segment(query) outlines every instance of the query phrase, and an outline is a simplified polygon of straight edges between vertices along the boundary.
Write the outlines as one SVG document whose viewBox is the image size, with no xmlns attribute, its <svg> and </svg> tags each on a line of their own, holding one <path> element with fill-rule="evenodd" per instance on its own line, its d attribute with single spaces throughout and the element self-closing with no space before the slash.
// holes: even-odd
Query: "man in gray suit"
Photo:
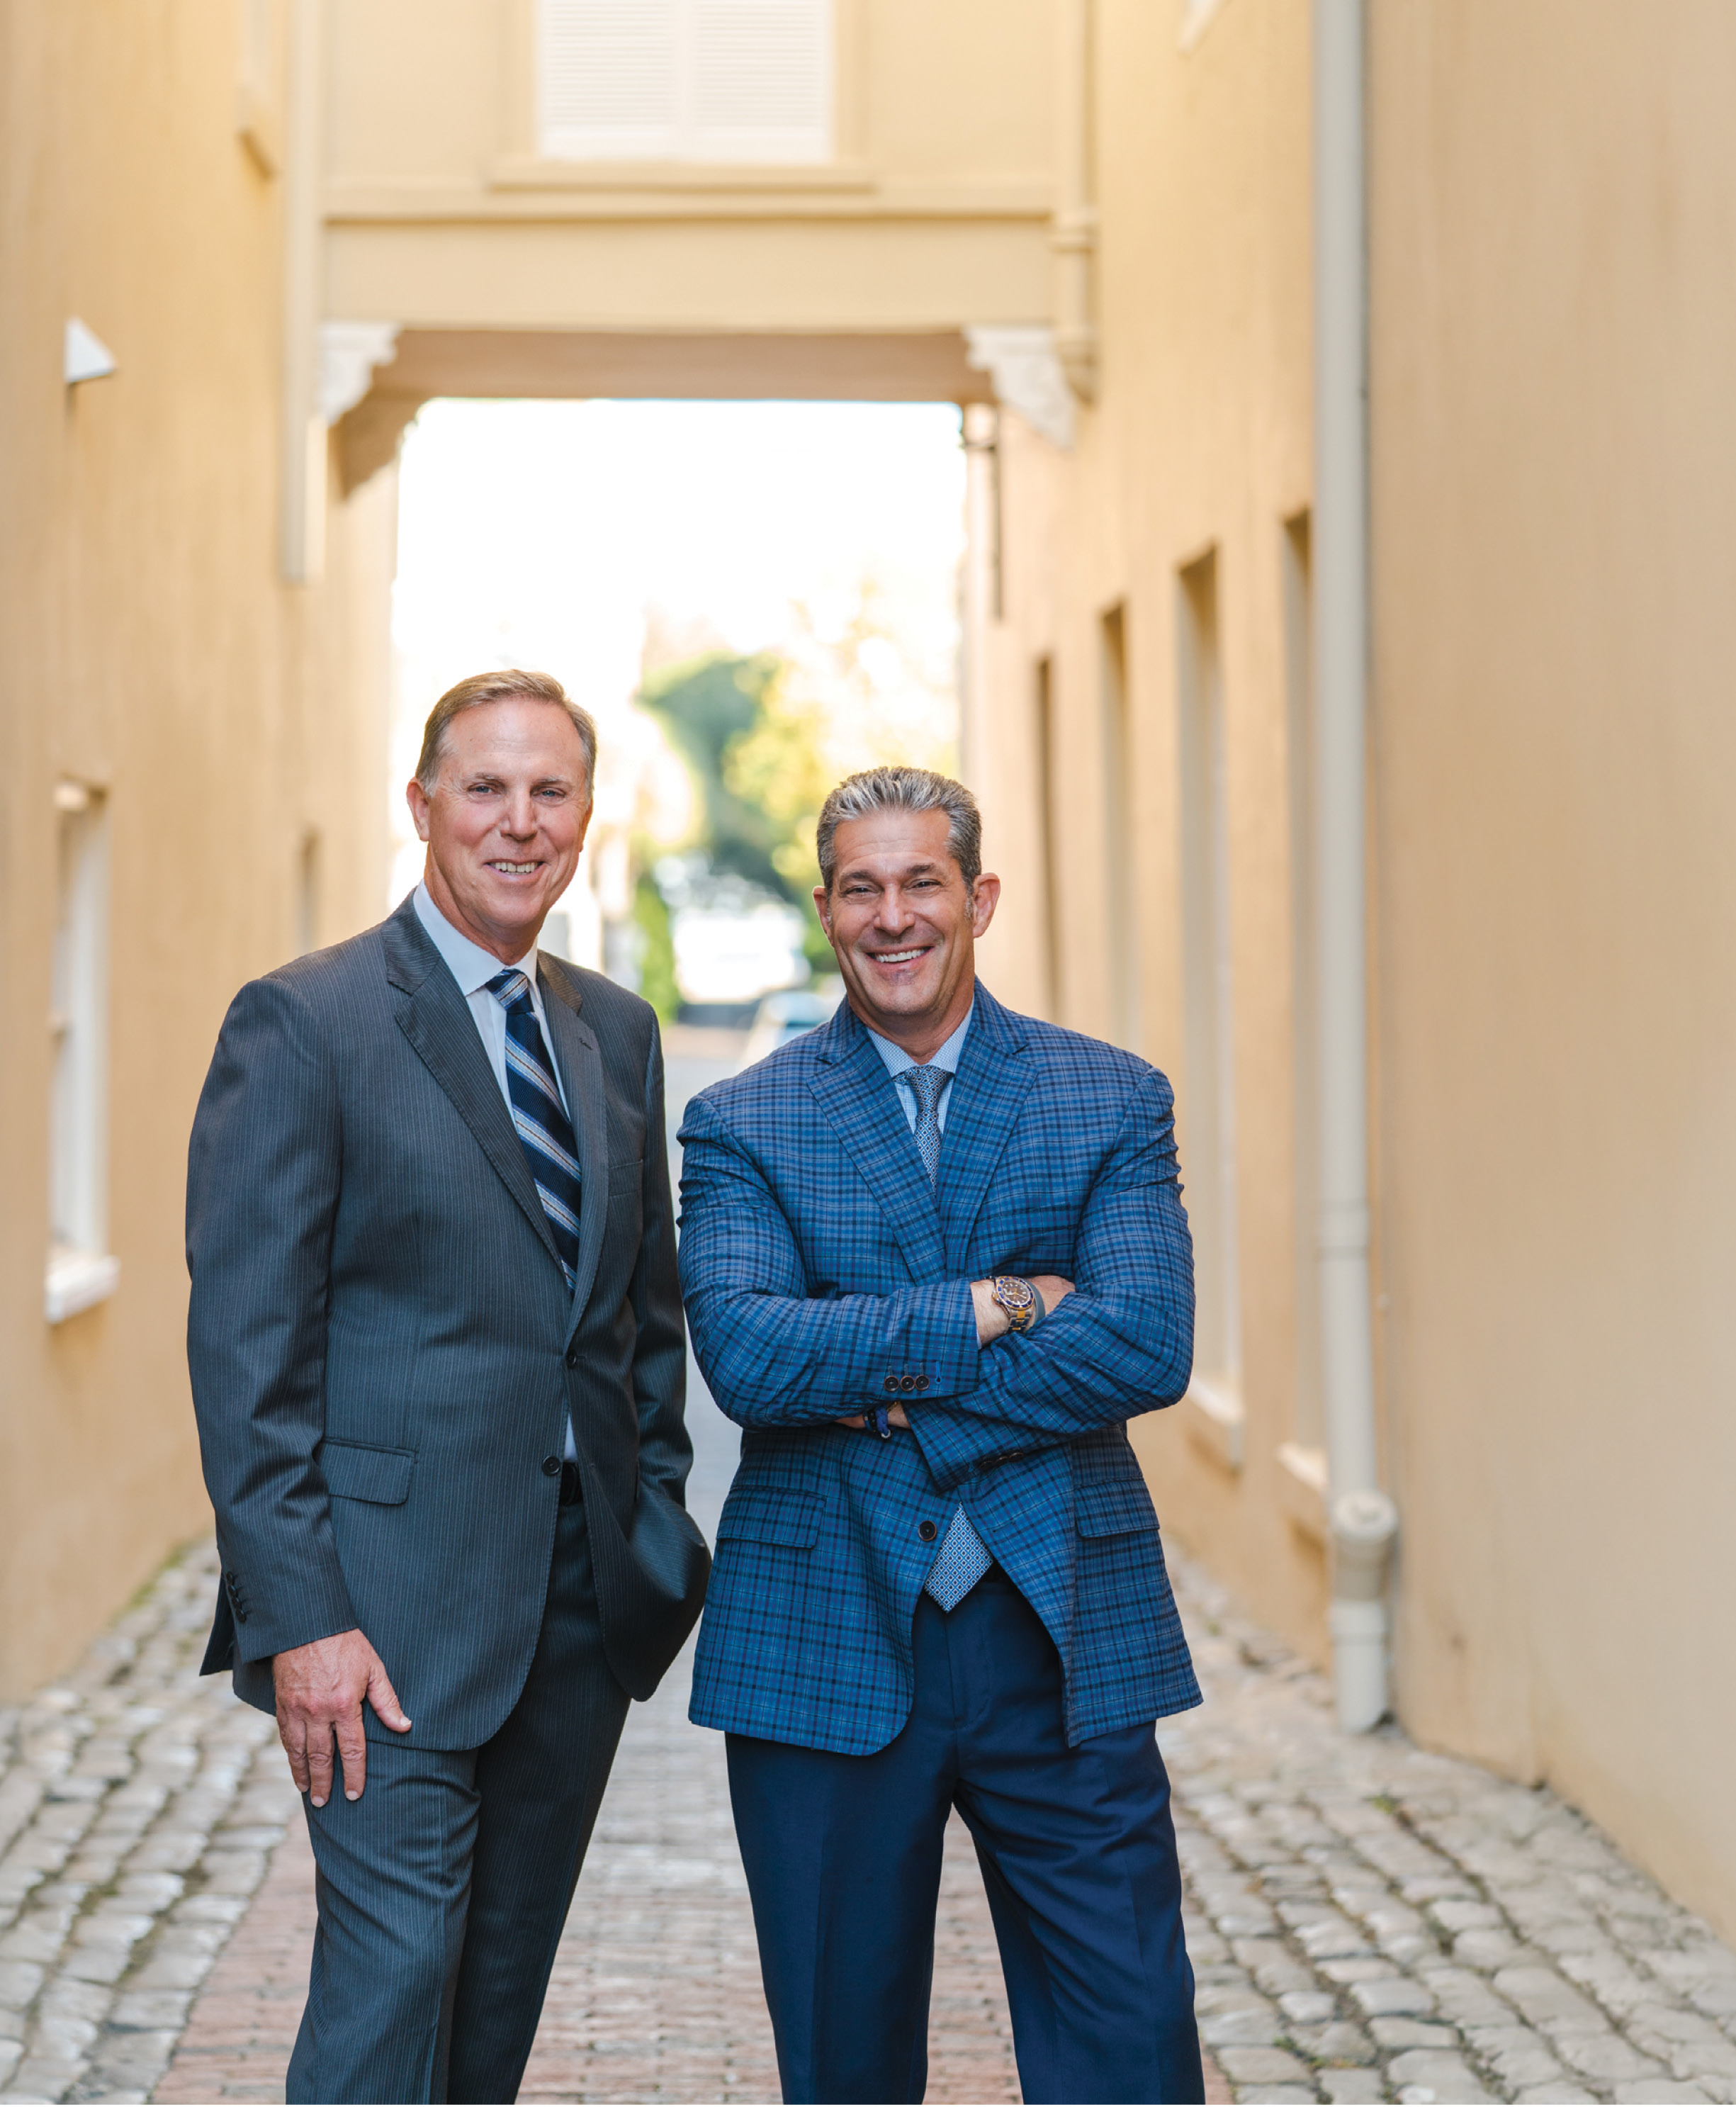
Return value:
<svg viewBox="0 0 1736 2107">
<path fill-rule="evenodd" d="M 692 1453 L 683 1422 L 684 1344 L 666 1155 L 661 1046 L 653 1010 L 606 979 L 535 950 L 543 920 L 574 873 L 590 812 L 595 730 L 549 676 L 509 672 L 462 682 L 435 706 L 408 799 L 428 853 L 423 883 L 384 924 L 244 987 L 227 1017 L 193 1126 L 189 1175 L 190 1368 L 224 1574 L 204 1671 L 231 1669 L 239 1695 L 277 1717 L 318 1862 L 318 1917 L 308 2000 L 289 2072 L 291 2100 L 512 2100 L 630 1699 L 649 1696 L 697 1618 L 710 1561 L 682 1500 Z"/>
</svg>

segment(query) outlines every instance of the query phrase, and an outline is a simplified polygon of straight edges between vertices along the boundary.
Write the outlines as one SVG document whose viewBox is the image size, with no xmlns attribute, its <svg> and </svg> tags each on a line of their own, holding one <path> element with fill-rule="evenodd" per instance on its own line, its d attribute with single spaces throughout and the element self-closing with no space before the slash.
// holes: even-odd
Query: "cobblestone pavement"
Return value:
<svg viewBox="0 0 1736 2107">
<path fill-rule="evenodd" d="M 1394 1731 L 1353 1741 L 1336 1734 L 1323 1680 L 1236 1617 L 1223 1593 L 1191 1571 L 1182 1603 L 1209 1703 L 1163 1732 L 1181 1805 L 1202 2033 L 1243 2101 L 1736 2101 L 1736 1954 L 1624 1860 L 1607 1839 L 1548 1792 L 1506 1784 L 1469 1764 L 1420 1752 Z"/>
<path fill-rule="evenodd" d="M 1394 1732 L 1350 1742 L 1334 1732 L 1321 1679 L 1245 1623 L 1204 1575 L 1182 1565 L 1180 1591 L 1209 1701 L 1163 1732 L 1178 1790 L 1203 2035 L 1230 2084 L 1216 2096 L 1247 2100 L 1736 2100 L 1736 1956 L 1549 1793 L 1507 1785 L 1467 1764 L 1418 1752 Z M 306 1838 L 269 1721 L 194 1675 L 216 1581 L 214 1556 L 201 1546 L 169 1566 L 68 1678 L 0 1723 L 0 2100 L 277 2100 L 303 1990 L 313 1897 Z M 528 2100 L 769 2100 L 775 2072 L 716 1738 L 684 1723 L 685 1675 L 678 1669 L 654 1704 L 635 1709 L 558 1965 L 524 2096 Z M 980 1878 L 956 1826 L 949 1856 L 937 1961 L 931 2100 L 990 2101 L 1017 2098 L 1007 2014 Z"/>
</svg>

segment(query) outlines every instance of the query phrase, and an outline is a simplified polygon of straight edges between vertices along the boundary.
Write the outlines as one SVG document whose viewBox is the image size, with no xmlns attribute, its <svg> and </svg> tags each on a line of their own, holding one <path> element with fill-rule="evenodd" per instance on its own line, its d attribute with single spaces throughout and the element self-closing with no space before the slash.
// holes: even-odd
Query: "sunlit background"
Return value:
<svg viewBox="0 0 1736 2107">
<path fill-rule="evenodd" d="M 497 665 L 552 671 L 597 719 L 600 740 L 595 819 L 576 879 L 544 934 L 548 946 L 639 990 L 671 1020 L 744 1023 L 765 995 L 805 985 L 828 961 L 811 907 L 814 820 L 827 787 L 849 770 L 890 759 L 953 766 L 958 737 L 958 578 L 964 528 L 960 414 L 953 405 L 437 401 L 425 407 L 404 443 L 394 613 L 395 708 L 390 797 L 393 847 L 389 905 L 414 886 L 423 860 L 402 798 L 429 706 L 455 681 Z"/>
</svg>

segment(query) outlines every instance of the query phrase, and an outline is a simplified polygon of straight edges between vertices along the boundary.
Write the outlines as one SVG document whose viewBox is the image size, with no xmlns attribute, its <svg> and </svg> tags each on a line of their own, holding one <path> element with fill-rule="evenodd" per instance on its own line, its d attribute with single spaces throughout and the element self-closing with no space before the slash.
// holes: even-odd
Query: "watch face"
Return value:
<svg viewBox="0 0 1736 2107">
<path fill-rule="evenodd" d="M 1035 1321 L 1035 1292 L 1029 1282 L 1016 1277 L 998 1277 L 994 1283 L 994 1292 L 996 1300 L 1008 1316 L 1010 1325 L 1014 1328 L 1023 1329 Z"/>
</svg>

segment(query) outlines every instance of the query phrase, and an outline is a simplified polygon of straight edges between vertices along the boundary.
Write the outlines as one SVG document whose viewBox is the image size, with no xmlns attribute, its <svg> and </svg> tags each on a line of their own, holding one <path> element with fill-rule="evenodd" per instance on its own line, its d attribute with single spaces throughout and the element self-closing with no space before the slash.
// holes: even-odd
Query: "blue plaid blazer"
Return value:
<svg viewBox="0 0 1736 2107">
<path fill-rule="evenodd" d="M 1163 1076 L 1133 1054 L 1005 1009 L 981 987 L 949 1101 L 936 1189 L 930 1186 L 896 1090 L 869 1036 L 846 1005 L 828 1023 L 690 1101 L 683 1126 L 681 1276 L 695 1352 L 718 1404 L 745 1429 L 741 1464 L 722 1516 L 698 1651 L 690 1716 L 702 1726 L 845 1753 L 874 1752 L 899 1733 L 913 1704 L 911 1627 L 919 1592 L 955 1501 L 1043 1620 L 1065 1665 L 1070 1742 L 1194 1706 L 1200 1699 L 1165 1570 L 1156 1518 L 1124 1422 L 1181 1396 L 1191 1375 L 1193 1301 L 1191 1242 L 1177 1177 L 1171 1090 Z M 1079 1289 L 1030 1334 L 978 1347 L 969 1283 L 1000 1271 L 1071 1278 Z M 882 1440 L 837 1424 L 839 1417 L 895 1397 L 908 1405 L 913 1431 Z"/>
</svg>

